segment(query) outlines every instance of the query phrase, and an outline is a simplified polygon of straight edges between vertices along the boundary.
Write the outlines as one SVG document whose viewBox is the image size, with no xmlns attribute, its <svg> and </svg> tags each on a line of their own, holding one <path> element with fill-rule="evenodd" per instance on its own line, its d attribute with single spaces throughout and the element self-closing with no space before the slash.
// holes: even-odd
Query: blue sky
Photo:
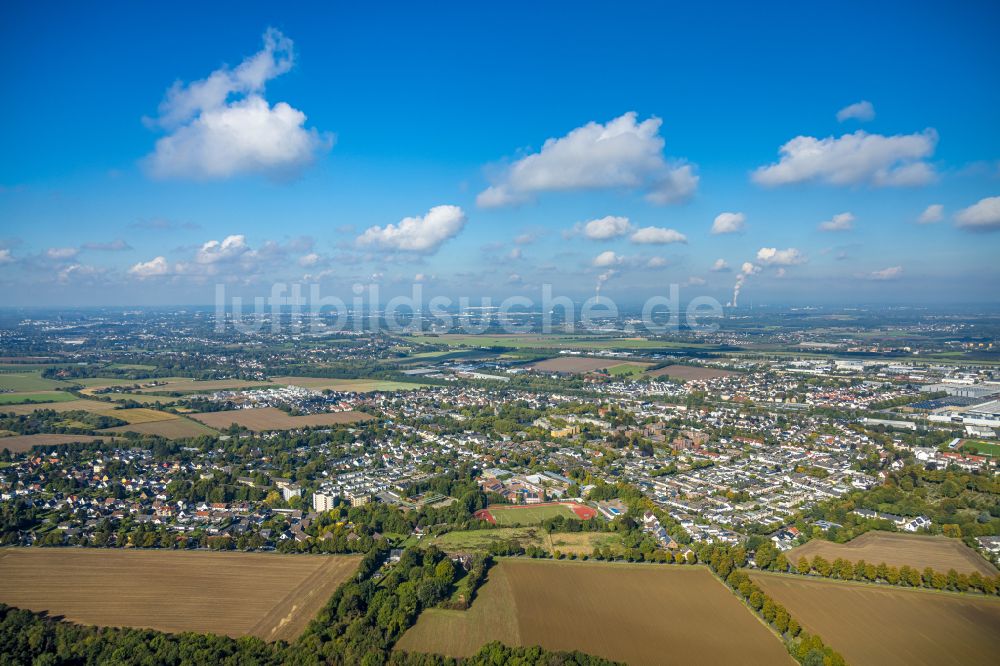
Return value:
<svg viewBox="0 0 1000 666">
<path fill-rule="evenodd" d="M 10 2 L 1 10 L 0 41 L 5 67 L 0 150 L 0 280 L 7 305 L 210 303 L 218 282 L 234 293 L 265 295 L 274 280 L 318 282 L 325 292 L 347 296 L 352 284 L 376 281 L 390 294 L 420 280 L 429 294 L 537 296 L 543 282 L 574 298 L 592 295 L 597 284 L 621 301 L 644 298 L 679 282 L 684 298 L 704 294 L 731 301 L 735 284 L 756 303 L 997 302 L 1000 246 L 1000 49 L 994 35 L 1000 12 L 997 3 L 894 3 L 777 4 L 769 8 L 721 3 L 618 9 L 586 3 L 379 5 L 278 6 L 243 2 L 161 6 L 104 3 L 47 10 L 34 3 Z"/>
</svg>

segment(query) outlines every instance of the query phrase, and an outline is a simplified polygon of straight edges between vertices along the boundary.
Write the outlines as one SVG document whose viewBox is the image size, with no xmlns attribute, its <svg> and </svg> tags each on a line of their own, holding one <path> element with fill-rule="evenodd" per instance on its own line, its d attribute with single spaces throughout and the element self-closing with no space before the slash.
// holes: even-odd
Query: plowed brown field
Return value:
<svg viewBox="0 0 1000 666">
<path fill-rule="evenodd" d="M 168 632 L 196 631 L 237 636 L 251 634 L 267 640 L 293 640 L 331 596 L 336 588 L 354 573 L 361 556 L 327 556 L 147 550 L 82 549 L 73 548 L 0 548 L 0 602 L 91 625 L 147 627 Z"/>
<path fill-rule="evenodd" d="M 490 570 L 488 579 L 468 611 L 427 609 L 397 644 L 398 649 L 419 652 L 434 652 L 456 657 L 472 655 L 486 642 L 497 640 L 512 646 L 538 645 L 551 650 L 578 650 L 634 665 L 675 663 L 724 664 L 794 664 L 781 642 L 762 622 L 704 567 L 617 564 L 504 559 Z"/>
</svg>

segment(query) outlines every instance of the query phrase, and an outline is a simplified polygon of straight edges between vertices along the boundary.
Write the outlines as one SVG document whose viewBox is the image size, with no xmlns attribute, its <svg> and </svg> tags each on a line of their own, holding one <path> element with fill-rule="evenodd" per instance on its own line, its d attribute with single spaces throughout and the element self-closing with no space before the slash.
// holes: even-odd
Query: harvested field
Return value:
<svg viewBox="0 0 1000 666">
<path fill-rule="evenodd" d="M 995 576 L 999 573 L 992 564 L 959 540 L 940 536 L 931 536 L 875 531 L 869 531 L 844 544 L 815 539 L 786 553 L 790 562 L 795 563 L 801 556 L 811 560 L 815 555 L 819 555 L 831 562 L 839 557 L 854 562 L 861 560 L 877 565 L 882 562 L 897 567 L 908 565 L 922 571 L 926 566 L 943 573 L 953 568 L 958 572 L 970 574 L 977 571 L 984 576 Z"/>
<path fill-rule="evenodd" d="M 175 417 L 171 419 L 132 424 L 105 429 L 100 432 L 115 433 L 136 432 L 141 434 L 161 436 L 170 439 L 177 439 L 207 435 L 217 435 L 217 431 L 203 424 L 188 418 Z"/>
<path fill-rule="evenodd" d="M 540 372 L 573 373 L 571 374 L 583 373 L 612 368 L 634 367 L 641 370 L 653 364 L 648 363 L 632 362 L 623 362 L 619 359 L 609 358 L 598 358 L 571 356 L 560 356 L 532 364 L 531 369 Z M 619 370 L 619 374 L 623 371 Z"/>
<path fill-rule="evenodd" d="M 968 594 L 956 594 L 786 575 L 751 572 L 752 579 L 771 597 L 786 607 L 808 632 L 819 634 L 824 641 L 842 654 L 848 663 L 857 666 L 909 666 L 913 664 L 953 664 L 957 665 L 994 664 L 1000 651 L 1000 599 Z"/>
<path fill-rule="evenodd" d="M 327 556 L 149 550 L 8 548 L 0 550 L 0 602 L 65 618 L 86 625 L 147 627 L 168 632 L 196 631 L 237 636 L 251 634 L 267 640 L 293 640 L 331 596 L 335 589 L 355 571 L 361 556 Z"/>
<path fill-rule="evenodd" d="M 706 380 L 724 377 L 737 374 L 735 372 L 710 368 L 674 364 L 648 372 L 647 376 L 653 377 L 668 376 L 672 378 L 685 381 L 696 380 Z"/>
<path fill-rule="evenodd" d="M 397 644 L 399 650 L 442 653 L 453 657 L 470 656 L 488 641 L 497 640 L 512 646 L 539 645 L 550 650 L 578 650 L 635 665 L 673 663 L 740 664 L 793 664 L 781 641 L 704 567 L 661 566 L 504 559 L 492 568 L 469 611 L 425 610 Z"/>
<path fill-rule="evenodd" d="M 233 422 L 254 431 L 284 430 L 313 427 L 340 425 L 366 421 L 374 418 L 367 414 L 352 411 L 315 414 L 293 417 L 278 408 L 264 408 L 208 412 L 191 415 L 193 418 L 210 427 L 221 430 L 229 427 Z"/>
<path fill-rule="evenodd" d="M 57 403 L 45 404 L 38 404 L 4 405 L 1 411 L 6 413 L 27 414 L 42 409 L 53 410 L 59 412 L 74 410 L 80 410 L 99 413 L 114 411 L 115 404 L 111 403 L 93 400 L 86 400 L 76 399 L 70 401 Z"/>
<path fill-rule="evenodd" d="M 51 447 L 80 442 L 88 442 L 100 439 L 109 441 L 113 438 L 109 436 L 104 437 L 85 435 L 47 434 L 36 434 L 32 435 L 19 435 L 0 438 L 0 450 L 6 449 L 14 453 L 25 452 L 36 446 Z"/>
<path fill-rule="evenodd" d="M 356 392 L 360 393 L 380 391 L 412 390 L 427 386 L 427 384 L 371 379 L 343 379 L 286 376 L 271 378 L 277 384 L 298 386 L 304 388 L 317 391 L 329 390 L 343 392 Z"/>
<path fill-rule="evenodd" d="M 492 505 L 476 512 L 475 517 L 500 526 L 518 524 L 523 525 L 538 524 L 547 519 L 559 516 L 581 520 L 586 520 L 597 516 L 597 511 L 590 507 L 574 503 L 545 503 L 530 505 Z"/>
</svg>

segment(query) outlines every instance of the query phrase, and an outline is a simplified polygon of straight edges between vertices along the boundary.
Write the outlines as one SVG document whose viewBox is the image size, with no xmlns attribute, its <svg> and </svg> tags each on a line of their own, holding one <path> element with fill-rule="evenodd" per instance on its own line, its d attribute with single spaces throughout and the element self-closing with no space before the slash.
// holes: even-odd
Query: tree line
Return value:
<svg viewBox="0 0 1000 666">
<path fill-rule="evenodd" d="M 767 543 L 758 548 L 754 556 L 755 564 L 761 569 L 778 572 L 817 576 L 842 580 L 889 584 L 908 587 L 965 592 L 978 592 L 989 595 L 996 595 L 1000 590 L 1000 576 L 995 577 L 985 576 L 976 571 L 971 574 L 958 573 L 954 568 L 943 574 L 927 566 L 922 571 L 908 565 L 898 567 L 884 563 L 875 564 L 861 560 L 854 562 L 838 557 L 831 562 L 817 554 L 810 560 L 805 557 L 800 557 L 792 563 L 784 553 L 779 553 L 771 544 Z"/>
</svg>

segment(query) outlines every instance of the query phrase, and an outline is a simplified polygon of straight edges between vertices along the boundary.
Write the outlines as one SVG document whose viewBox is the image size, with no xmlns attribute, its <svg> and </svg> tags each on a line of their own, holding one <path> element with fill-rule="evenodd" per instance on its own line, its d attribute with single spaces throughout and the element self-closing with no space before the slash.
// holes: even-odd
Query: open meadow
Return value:
<svg viewBox="0 0 1000 666">
<path fill-rule="evenodd" d="M 256 432 L 275 430 L 284 430 L 349 424 L 370 420 L 374 417 L 364 413 L 351 411 L 292 416 L 276 407 L 259 408 L 200 413 L 191 415 L 192 418 L 212 428 L 222 430 L 234 423 Z"/>
<path fill-rule="evenodd" d="M 452 553 L 459 552 L 486 552 L 492 543 L 499 541 L 514 541 L 524 548 L 533 547 L 546 548 L 546 534 L 540 528 L 526 527 L 506 528 L 452 531 L 439 535 L 423 537 L 420 542 L 426 545 L 434 545 L 446 552 Z"/>
<path fill-rule="evenodd" d="M 38 410 L 53 410 L 59 412 L 80 410 L 98 413 L 111 412 L 115 411 L 116 404 L 102 401 L 78 399 L 74 399 L 67 401 L 49 404 L 34 404 L 4 405 L 1 411 L 7 413 L 24 414 L 28 414 Z"/>
<path fill-rule="evenodd" d="M 266 640 L 292 640 L 300 633 L 341 583 L 354 573 L 361 556 L 328 556 L 152 550 L 7 548 L 0 550 L 0 602 L 35 611 L 44 611 L 74 622 L 104 626 L 146 627 L 168 632 L 196 631 L 237 636 L 250 634 Z"/>
<path fill-rule="evenodd" d="M 838 651 L 854 666 L 909 666 L 913 664 L 951 664 L 964 666 L 995 664 L 1000 653 L 1000 599 L 978 595 L 940 592 L 758 572 L 752 572 L 751 577 L 769 596 L 786 607 L 808 632 L 819 634 L 826 643 Z"/>
<path fill-rule="evenodd" d="M 35 391 L 31 392 L 16 392 L 0 393 L 0 406 L 12 405 L 46 403 L 67 402 L 77 400 L 76 396 L 64 391 Z"/>
<path fill-rule="evenodd" d="M 561 516 L 565 518 L 580 520 L 585 520 L 595 517 L 597 513 L 596 509 L 575 503 L 545 503 L 530 505 L 491 505 L 486 508 L 476 512 L 475 517 L 500 526 L 538 524 L 547 519 Z"/>
<path fill-rule="evenodd" d="M 704 567 L 640 565 L 513 559 L 503 559 L 489 571 L 488 578 L 468 611 L 427 609 L 397 644 L 397 650 L 441 653 L 454 657 L 471 656 L 486 642 L 496 640 L 512 646 L 539 645 L 550 650 L 579 650 L 633 665 L 675 663 L 793 664 L 781 641 L 752 614 L 735 596 Z"/>
<path fill-rule="evenodd" d="M 844 544 L 815 539 L 786 553 L 788 560 L 794 564 L 802 556 L 811 561 L 814 556 L 819 555 L 831 562 L 839 557 L 854 562 L 862 560 L 872 564 L 884 563 L 898 567 L 908 565 L 921 571 L 927 567 L 943 573 L 953 568 L 958 572 L 970 574 L 977 571 L 984 576 L 995 576 L 999 573 L 992 564 L 959 540 L 942 536 L 919 535 L 876 531 L 869 531 Z"/>
</svg>

